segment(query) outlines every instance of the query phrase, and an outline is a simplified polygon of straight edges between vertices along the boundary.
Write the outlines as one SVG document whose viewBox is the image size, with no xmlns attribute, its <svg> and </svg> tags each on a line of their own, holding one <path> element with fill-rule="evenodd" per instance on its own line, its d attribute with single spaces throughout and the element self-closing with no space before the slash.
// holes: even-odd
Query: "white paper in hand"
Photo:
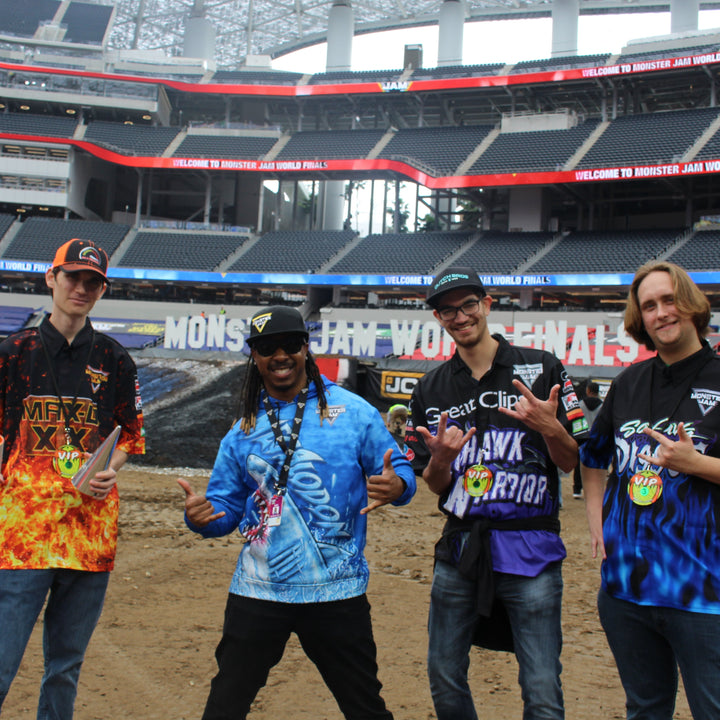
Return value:
<svg viewBox="0 0 720 720">
<path fill-rule="evenodd" d="M 81 493 L 88 495 L 93 495 L 93 491 L 89 484 L 90 481 L 98 471 L 107 469 L 121 430 L 121 426 L 116 426 L 110 434 L 71 479 L 73 484 Z"/>
</svg>

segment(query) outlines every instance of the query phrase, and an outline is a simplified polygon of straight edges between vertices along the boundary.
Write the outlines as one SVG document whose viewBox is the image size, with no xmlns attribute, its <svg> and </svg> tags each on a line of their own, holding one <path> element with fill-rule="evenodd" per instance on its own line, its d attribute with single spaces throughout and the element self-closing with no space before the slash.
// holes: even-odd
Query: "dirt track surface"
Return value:
<svg viewBox="0 0 720 720">
<path fill-rule="evenodd" d="M 91 643 L 80 680 L 75 720 L 199 720 L 215 668 L 213 653 L 219 639 L 227 590 L 241 542 L 238 536 L 205 541 L 186 529 L 182 519 L 183 496 L 175 481 L 178 472 L 131 466 L 121 472 L 121 534 L 116 568 L 111 577 L 104 613 Z M 385 699 L 397 720 L 431 720 L 434 716 L 425 671 L 426 623 L 432 565 L 432 549 L 442 524 L 433 496 L 422 486 L 411 504 L 403 508 L 383 507 L 370 516 L 367 555 L 371 566 L 370 599 Z M 624 719 L 624 699 L 612 659 L 597 618 L 595 599 L 599 578 L 598 563 L 590 558 L 583 503 L 570 497 L 560 515 L 569 556 L 565 564 L 563 679 L 567 720 Z M 340 720 L 339 710 L 314 668 L 293 637 L 279 666 L 271 672 L 268 686 L 260 692 L 250 717 L 259 720 Z M 471 683 L 481 718 L 520 718 L 522 714 L 515 659 L 511 654 L 472 650 Z M 34 718 L 41 673 L 41 626 L 38 622 L 19 673 L 3 708 L 2 720 Z M 208 473 L 184 474 L 197 490 L 204 489 Z M 681 692 L 675 719 L 687 720 L 691 717 Z"/>
</svg>

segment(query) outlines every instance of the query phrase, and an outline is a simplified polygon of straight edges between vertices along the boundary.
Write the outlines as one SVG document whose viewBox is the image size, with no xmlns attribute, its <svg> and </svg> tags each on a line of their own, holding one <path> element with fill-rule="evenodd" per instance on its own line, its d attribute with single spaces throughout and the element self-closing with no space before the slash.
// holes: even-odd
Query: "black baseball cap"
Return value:
<svg viewBox="0 0 720 720">
<path fill-rule="evenodd" d="M 297 309 L 285 306 L 270 306 L 255 313 L 252 317 L 250 323 L 250 334 L 247 340 L 248 345 L 252 346 L 253 342 L 259 339 L 284 334 L 302 334 L 307 342 L 309 335 L 301 314 Z"/>
<path fill-rule="evenodd" d="M 441 296 L 450 291 L 460 288 L 464 288 L 476 290 L 481 297 L 487 295 L 484 287 L 476 271 L 469 267 L 457 266 L 448 268 L 434 278 L 428 291 L 426 300 L 428 304 L 437 309 Z"/>
</svg>

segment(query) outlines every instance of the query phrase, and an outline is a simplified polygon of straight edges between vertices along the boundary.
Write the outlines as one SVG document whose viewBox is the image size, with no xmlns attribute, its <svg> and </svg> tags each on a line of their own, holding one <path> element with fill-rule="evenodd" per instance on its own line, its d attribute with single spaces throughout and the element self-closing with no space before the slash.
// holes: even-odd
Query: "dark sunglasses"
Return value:
<svg viewBox="0 0 720 720">
<path fill-rule="evenodd" d="M 305 337 L 298 335 L 297 336 L 279 337 L 270 337 L 256 340 L 252 345 L 252 349 L 256 351 L 260 356 L 267 357 L 272 356 L 278 349 L 282 349 L 286 354 L 290 355 L 298 353 L 306 343 Z"/>
</svg>

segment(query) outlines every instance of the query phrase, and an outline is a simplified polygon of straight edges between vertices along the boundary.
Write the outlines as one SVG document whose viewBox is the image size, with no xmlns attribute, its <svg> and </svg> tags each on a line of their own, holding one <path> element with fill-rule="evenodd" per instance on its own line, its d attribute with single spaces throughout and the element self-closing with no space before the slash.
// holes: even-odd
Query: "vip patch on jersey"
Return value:
<svg viewBox="0 0 720 720">
<path fill-rule="evenodd" d="M 536 364 L 515 365 L 513 369 L 514 374 L 520 377 L 524 384 L 530 389 L 534 383 L 543 371 L 543 367 L 541 363 L 534 363 Z"/>
<path fill-rule="evenodd" d="M 332 425 L 337 418 L 342 414 L 346 412 L 346 405 L 339 405 L 337 406 L 328 406 L 327 409 L 330 424 Z M 318 407 L 315 412 L 319 414 L 320 410 Z"/>
<path fill-rule="evenodd" d="M 493 481 L 493 475 L 491 470 L 487 467 L 481 464 L 471 466 L 466 471 L 463 478 L 464 490 L 473 497 L 482 497 L 491 489 Z"/>
<path fill-rule="evenodd" d="M 630 479 L 628 483 L 628 493 L 633 503 L 640 506 L 646 506 L 654 503 L 661 497 L 663 486 L 663 481 L 653 470 L 645 469 L 634 474 Z"/>
<path fill-rule="evenodd" d="M 100 386 L 108 381 L 109 373 L 92 367 L 88 365 L 85 371 L 90 381 L 93 392 L 95 393 L 99 390 Z"/>
<path fill-rule="evenodd" d="M 79 449 L 69 444 L 65 444 L 56 450 L 53 460 L 53 467 L 56 473 L 65 478 L 72 478 L 84 463 L 85 456 Z"/>
<path fill-rule="evenodd" d="M 693 388 L 691 396 L 692 399 L 696 400 L 703 416 L 712 410 L 720 401 L 720 393 L 706 389 L 699 389 Z"/>
<path fill-rule="evenodd" d="M 257 333 L 262 333 L 265 326 L 270 319 L 272 314 L 270 312 L 260 315 L 256 316 L 252 321 L 252 326 L 259 332 Z"/>
</svg>

